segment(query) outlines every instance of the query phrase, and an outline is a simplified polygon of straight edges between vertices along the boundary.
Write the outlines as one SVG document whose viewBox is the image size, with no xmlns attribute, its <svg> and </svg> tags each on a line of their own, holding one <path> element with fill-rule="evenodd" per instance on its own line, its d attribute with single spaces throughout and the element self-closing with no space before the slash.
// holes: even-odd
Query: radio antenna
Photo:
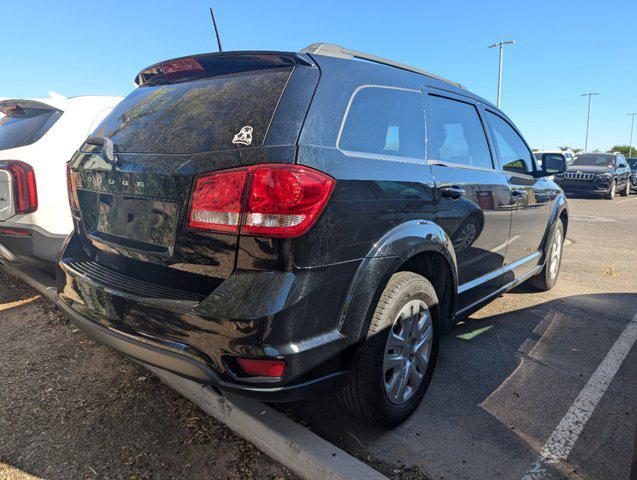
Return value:
<svg viewBox="0 0 637 480">
<path fill-rule="evenodd" d="M 223 52 L 218 29 L 214 14 L 212 7 L 210 7 L 210 12 L 215 32 L 219 50 L 220 54 L 221 53 Z"/>
</svg>

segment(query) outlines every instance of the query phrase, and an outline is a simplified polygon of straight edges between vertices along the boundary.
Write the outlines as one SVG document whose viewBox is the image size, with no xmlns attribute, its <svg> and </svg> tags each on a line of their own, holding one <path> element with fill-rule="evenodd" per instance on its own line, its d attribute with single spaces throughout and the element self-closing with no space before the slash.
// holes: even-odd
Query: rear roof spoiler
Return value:
<svg viewBox="0 0 637 480">
<path fill-rule="evenodd" d="M 316 66 L 308 56 L 293 52 L 257 51 L 239 51 L 227 52 L 219 52 L 186 56 L 159 62 L 144 69 L 135 76 L 135 83 L 139 86 L 147 84 L 168 83 L 209 76 L 220 75 L 242 71 L 290 66 L 298 64 L 310 66 Z"/>
<path fill-rule="evenodd" d="M 354 59 L 359 59 L 400 69 L 420 74 L 446 83 L 458 88 L 467 90 L 462 84 L 447 79 L 429 72 L 404 64 L 373 55 L 345 48 L 345 47 L 327 43 L 314 43 L 301 50 L 302 53 L 322 55 L 353 60 Z"/>
</svg>

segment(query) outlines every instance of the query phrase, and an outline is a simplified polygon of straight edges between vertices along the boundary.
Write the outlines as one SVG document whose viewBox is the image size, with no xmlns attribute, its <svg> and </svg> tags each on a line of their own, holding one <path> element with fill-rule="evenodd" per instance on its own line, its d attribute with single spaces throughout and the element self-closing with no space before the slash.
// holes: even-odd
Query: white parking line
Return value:
<svg viewBox="0 0 637 480">
<path fill-rule="evenodd" d="M 636 313 L 593 374 L 543 447 L 538 458 L 534 462 L 531 468 L 523 478 L 523 480 L 538 480 L 549 478 L 548 465 L 555 464 L 567 458 L 578 438 L 602 397 L 637 339 L 637 315 Z"/>
</svg>

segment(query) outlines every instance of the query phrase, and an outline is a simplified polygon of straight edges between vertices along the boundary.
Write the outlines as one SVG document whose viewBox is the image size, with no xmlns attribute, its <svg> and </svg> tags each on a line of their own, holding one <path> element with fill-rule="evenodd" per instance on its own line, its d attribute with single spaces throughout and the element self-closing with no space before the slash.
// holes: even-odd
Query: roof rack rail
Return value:
<svg viewBox="0 0 637 480">
<path fill-rule="evenodd" d="M 414 67 L 373 55 L 348 49 L 344 47 L 327 43 L 314 43 L 302 49 L 300 53 L 316 54 L 348 59 L 358 59 L 389 66 L 404 70 L 413 72 L 442 81 L 462 89 L 466 89 L 462 84 Z"/>
</svg>

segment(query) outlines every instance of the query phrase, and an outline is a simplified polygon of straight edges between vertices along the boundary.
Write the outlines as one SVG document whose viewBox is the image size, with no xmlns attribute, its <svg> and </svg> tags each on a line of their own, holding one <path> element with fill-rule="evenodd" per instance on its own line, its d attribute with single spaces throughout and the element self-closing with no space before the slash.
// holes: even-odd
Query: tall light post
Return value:
<svg viewBox="0 0 637 480">
<path fill-rule="evenodd" d="M 627 115 L 631 116 L 631 125 L 629 149 L 629 157 L 632 157 L 633 134 L 633 131 L 635 115 L 637 115 L 637 111 L 632 113 L 628 113 Z"/>
<path fill-rule="evenodd" d="M 498 83 L 497 102 L 497 106 L 500 107 L 501 103 L 501 89 L 502 77 L 503 55 L 503 49 L 504 45 L 510 45 L 517 43 L 513 40 L 511 41 L 503 41 L 489 46 L 489 48 L 499 47 L 499 62 Z"/>
<path fill-rule="evenodd" d="M 597 95 L 599 95 L 599 93 L 593 92 L 588 92 L 590 93 L 585 93 L 580 96 L 588 96 L 588 109 L 587 120 L 586 133 L 585 146 L 584 151 L 586 152 L 588 149 L 589 127 L 590 123 L 591 101 L 592 96 Z"/>
</svg>

